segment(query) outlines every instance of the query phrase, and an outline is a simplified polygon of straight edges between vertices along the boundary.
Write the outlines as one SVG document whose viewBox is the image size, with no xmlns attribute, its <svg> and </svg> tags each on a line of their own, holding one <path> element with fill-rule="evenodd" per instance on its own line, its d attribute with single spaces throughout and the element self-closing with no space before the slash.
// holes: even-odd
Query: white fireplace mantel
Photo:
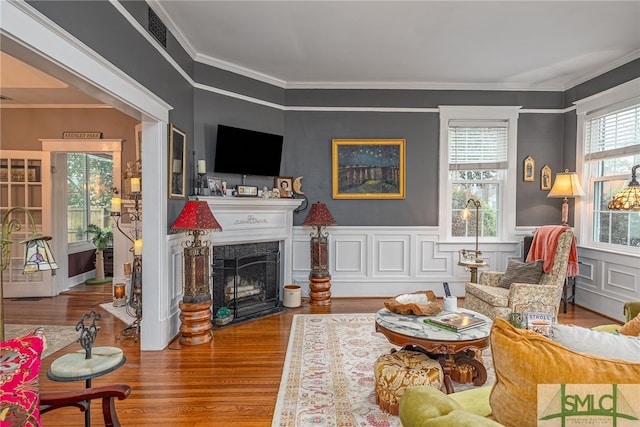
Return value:
<svg viewBox="0 0 640 427">
<path fill-rule="evenodd" d="M 281 241 L 281 250 L 282 270 L 280 290 L 285 283 L 291 283 L 292 278 L 293 260 L 292 242 L 293 238 L 293 211 L 302 203 L 303 199 L 277 199 L 230 197 L 199 197 L 200 200 L 207 201 L 212 212 L 223 230 L 219 232 L 211 233 L 209 237 L 213 246 L 217 246 L 272 241 Z"/>
</svg>

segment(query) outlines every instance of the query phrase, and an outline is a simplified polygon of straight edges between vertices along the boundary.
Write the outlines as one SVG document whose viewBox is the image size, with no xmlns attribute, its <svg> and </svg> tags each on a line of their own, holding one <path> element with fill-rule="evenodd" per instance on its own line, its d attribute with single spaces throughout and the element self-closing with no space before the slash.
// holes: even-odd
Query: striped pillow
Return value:
<svg viewBox="0 0 640 427">
<path fill-rule="evenodd" d="M 523 263 L 513 259 L 509 261 L 506 271 L 497 285 L 503 288 L 509 289 L 512 283 L 539 284 L 543 271 L 543 260 L 533 261 L 535 262 Z"/>
</svg>

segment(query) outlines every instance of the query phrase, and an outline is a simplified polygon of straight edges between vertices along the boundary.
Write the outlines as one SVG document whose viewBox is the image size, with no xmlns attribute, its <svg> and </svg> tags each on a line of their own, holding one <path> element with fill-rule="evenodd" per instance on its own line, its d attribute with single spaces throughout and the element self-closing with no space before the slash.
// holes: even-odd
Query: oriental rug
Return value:
<svg viewBox="0 0 640 427">
<path fill-rule="evenodd" d="M 375 331 L 375 314 L 301 315 L 294 316 L 277 400 L 271 427 L 307 427 L 311 426 L 336 427 L 392 427 L 401 426 L 400 419 L 381 410 L 375 402 L 373 364 L 378 357 L 398 347 L 391 345 L 384 336 Z M 493 384 L 494 378 L 489 350 L 484 350 L 483 356 L 489 377 L 486 384 Z M 470 384 L 461 385 L 454 382 L 454 387 L 457 392 L 474 386 Z"/>
<path fill-rule="evenodd" d="M 46 347 L 43 352 L 42 359 L 77 341 L 79 337 L 79 332 L 75 330 L 75 325 L 64 326 L 44 325 L 18 324 L 5 324 L 5 337 L 8 339 L 28 334 L 37 328 L 42 327 L 45 335 Z"/>
</svg>

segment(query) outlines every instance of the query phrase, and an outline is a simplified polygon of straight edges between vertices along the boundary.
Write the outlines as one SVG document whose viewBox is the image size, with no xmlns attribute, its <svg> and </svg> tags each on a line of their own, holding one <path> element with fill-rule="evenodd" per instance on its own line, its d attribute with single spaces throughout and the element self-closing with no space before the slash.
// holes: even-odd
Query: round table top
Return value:
<svg viewBox="0 0 640 427">
<path fill-rule="evenodd" d="M 94 347 L 91 352 L 92 356 L 89 360 L 85 358 L 86 353 L 84 349 L 62 356 L 54 361 L 47 373 L 48 378 L 55 381 L 72 381 L 85 380 L 100 376 L 113 371 L 123 365 L 126 360 L 121 349 L 116 347 Z"/>
<path fill-rule="evenodd" d="M 472 314 L 486 320 L 485 324 L 460 332 L 454 332 L 429 324 L 423 322 L 429 316 L 420 316 L 396 314 L 385 308 L 378 310 L 375 318 L 376 324 L 392 332 L 406 336 L 422 340 L 430 340 L 440 342 L 452 342 L 471 341 L 488 338 L 492 323 L 491 319 L 475 311 L 459 308 L 456 312 L 464 312 Z"/>
</svg>

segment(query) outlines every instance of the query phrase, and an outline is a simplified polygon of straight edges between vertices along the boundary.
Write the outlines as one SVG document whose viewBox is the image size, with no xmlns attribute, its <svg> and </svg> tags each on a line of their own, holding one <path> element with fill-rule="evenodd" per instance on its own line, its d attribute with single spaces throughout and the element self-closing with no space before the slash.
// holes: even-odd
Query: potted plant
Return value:
<svg viewBox="0 0 640 427">
<path fill-rule="evenodd" d="M 93 235 L 92 242 L 96 247 L 96 274 L 95 281 L 101 281 L 105 280 L 104 265 L 104 259 L 103 252 L 113 240 L 113 232 L 111 227 L 101 228 L 94 224 L 89 224 L 87 228 L 86 232 Z"/>
</svg>

